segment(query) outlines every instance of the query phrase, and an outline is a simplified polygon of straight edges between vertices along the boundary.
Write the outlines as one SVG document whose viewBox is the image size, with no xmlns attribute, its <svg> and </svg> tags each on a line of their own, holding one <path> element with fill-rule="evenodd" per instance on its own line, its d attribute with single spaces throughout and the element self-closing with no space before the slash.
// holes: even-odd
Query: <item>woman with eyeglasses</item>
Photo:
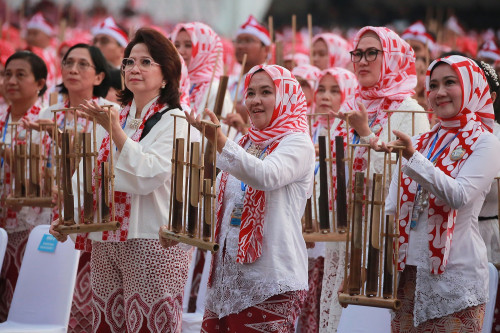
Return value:
<svg viewBox="0 0 500 333">
<path fill-rule="evenodd" d="M 87 100 L 80 105 L 86 114 L 93 116 L 98 124 L 97 135 L 99 146 L 98 164 L 108 161 L 109 153 L 113 148 L 115 185 L 116 220 L 120 222 L 120 229 L 113 232 L 97 232 L 86 235 L 80 234 L 76 239 L 77 248 L 91 250 L 91 283 L 93 306 L 93 332 L 180 332 L 184 284 L 187 278 L 191 252 L 180 245 L 172 246 L 167 249 L 162 248 L 158 239 L 158 230 L 169 214 L 172 144 L 174 133 L 174 115 L 183 115 L 180 106 L 179 82 L 181 74 L 181 65 L 178 53 L 172 43 L 158 31 L 147 28 L 140 28 L 126 48 L 122 66 L 125 88 L 120 94 L 121 111 L 111 109 L 111 116 L 95 101 Z M 177 118 L 175 135 L 179 138 L 187 135 L 187 122 Z M 59 233 L 52 226 L 51 233 L 61 242 L 67 238 Z M 73 178 L 73 187 L 79 186 L 76 174 Z M 112 129 L 112 141 L 107 131 L 108 127 Z"/>
<path fill-rule="evenodd" d="M 384 27 L 372 27 L 368 26 L 361 29 L 356 35 L 353 43 L 354 49 L 351 53 L 351 60 L 354 66 L 354 72 L 359 84 L 353 95 L 343 104 L 339 111 L 331 114 L 337 117 L 333 124 L 332 139 L 336 136 L 344 136 L 344 148 L 349 140 L 350 144 L 363 143 L 369 143 L 371 138 L 379 138 L 383 140 L 388 140 L 388 123 L 390 119 L 390 129 L 396 129 L 407 134 L 412 135 L 412 114 L 404 112 L 389 113 L 385 110 L 412 111 L 423 111 L 422 107 L 412 98 L 417 81 L 415 66 L 415 55 L 409 44 L 402 39 L 393 31 Z M 321 326 L 329 331 L 337 327 L 340 317 L 341 309 L 338 303 L 337 292 L 343 278 L 344 270 L 344 248 L 340 249 L 327 243 L 321 305 Z M 354 152 L 353 173 L 367 170 L 367 147 L 357 147 Z M 372 153 L 370 160 L 370 173 L 384 173 L 384 153 Z M 423 133 L 429 129 L 429 123 L 426 114 L 418 112 L 415 116 L 415 125 L 414 134 Z M 349 113 L 349 120 L 350 132 L 346 133 L 345 122 Z M 392 132 L 389 141 L 395 138 Z M 337 188 L 335 177 L 333 187 Z"/>
<path fill-rule="evenodd" d="M 19 124 L 16 134 L 12 132 L 13 127 L 7 125 L 28 119 L 33 121 L 38 118 L 42 103 L 42 97 L 46 89 L 47 68 L 44 62 L 40 57 L 29 51 L 19 51 L 10 56 L 6 61 L 4 74 L 5 96 L 11 103 L 8 107 L 0 110 L 0 138 L 2 143 L 10 147 L 14 144 L 26 143 L 28 136 L 25 126 Z M 6 321 L 18 276 L 22 258 L 30 232 L 34 226 L 42 224 L 50 224 L 51 208 L 29 207 L 24 207 L 19 210 L 11 207 L 3 207 L 4 211 L 0 220 L 0 226 L 8 232 L 8 243 L 0 278 L 0 322 Z M 2 186 L 2 201 L 10 194 L 12 165 L 4 160 L 3 154 L 1 163 L 2 181 L 6 181 Z M 40 143 L 39 136 L 33 133 L 32 143 Z M 44 145 L 45 153 L 48 153 L 48 146 Z"/>
</svg>

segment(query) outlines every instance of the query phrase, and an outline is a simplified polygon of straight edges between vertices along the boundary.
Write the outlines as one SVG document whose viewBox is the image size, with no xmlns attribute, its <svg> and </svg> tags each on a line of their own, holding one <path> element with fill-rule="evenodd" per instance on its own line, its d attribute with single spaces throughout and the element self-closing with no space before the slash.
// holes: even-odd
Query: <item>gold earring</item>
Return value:
<svg viewBox="0 0 500 333">
<path fill-rule="evenodd" d="M 162 83 L 161 89 L 164 89 L 166 87 L 166 83 L 164 80 Z"/>
</svg>

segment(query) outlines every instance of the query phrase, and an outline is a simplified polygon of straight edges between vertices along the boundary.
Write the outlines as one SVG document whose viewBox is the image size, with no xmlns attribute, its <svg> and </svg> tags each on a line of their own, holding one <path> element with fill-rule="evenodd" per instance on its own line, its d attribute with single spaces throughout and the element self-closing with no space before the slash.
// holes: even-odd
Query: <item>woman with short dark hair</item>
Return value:
<svg viewBox="0 0 500 333">
<path fill-rule="evenodd" d="M 180 58 L 173 44 L 158 31 L 147 28 L 141 28 L 127 47 L 122 65 L 125 87 L 119 96 L 123 108 L 119 111 L 111 109 L 111 115 L 94 101 L 86 101 L 81 106 L 85 113 L 93 117 L 99 125 L 96 133 L 99 144 L 98 164 L 108 161 L 108 154 L 113 148 L 115 189 L 116 221 L 120 222 L 120 230 L 97 232 L 86 235 L 79 235 L 76 240 L 77 249 L 91 250 L 91 281 L 94 321 L 93 332 L 180 332 L 183 295 L 191 253 L 181 246 L 173 246 L 167 249 L 162 248 L 158 239 L 158 230 L 169 215 L 172 145 L 174 134 L 174 115 L 182 115 L 179 99 L 179 82 L 181 74 Z M 187 135 L 187 122 L 179 118 L 176 123 L 175 136 L 179 138 Z M 54 221 L 50 232 L 61 242 L 67 238 L 55 231 L 54 226 L 60 221 Z M 73 178 L 73 187 L 78 187 L 76 174 Z M 108 127 L 112 129 L 112 141 L 107 131 Z"/>
</svg>

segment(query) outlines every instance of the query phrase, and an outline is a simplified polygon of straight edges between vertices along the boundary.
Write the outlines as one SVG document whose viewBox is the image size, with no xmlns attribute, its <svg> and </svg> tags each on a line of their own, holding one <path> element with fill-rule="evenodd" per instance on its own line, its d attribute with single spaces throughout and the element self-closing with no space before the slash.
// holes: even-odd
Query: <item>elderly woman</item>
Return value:
<svg viewBox="0 0 500 333">
<path fill-rule="evenodd" d="M 247 75 L 245 82 L 245 100 L 252 126 L 238 144 L 226 138 L 219 129 L 217 166 L 223 170 L 219 178 L 216 230 L 216 239 L 222 248 L 213 257 L 202 332 L 217 332 L 224 327 L 224 332 L 276 331 L 292 333 L 307 289 L 307 256 L 305 244 L 302 236 L 301 219 L 307 198 L 311 195 L 314 165 L 314 148 L 308 133 L 305 98 L 298 83 L 287 69 L 274 65 L 253 67 Z M 190 123 L 199 128 L 200 119 L 186 113 Z M 208 110 L 212 122 L 217 122 L 217 118 Z M 213 139 L 213 131 L 207 131 L 206 136 Z M 281 311 L 273 311 L 278 306 Z"/>
<path fill-rule="evenodd" d="M 388 130 L 388 125 L 390 120 L 390 126 L 408 134 L 413 132 L 411 114 L 404 112 L 398 112 L 390 114 L 385 110 L 406 111 L 424 111 L 412 97 L 417 81 L 415 69 L 415 57 L 412 48 L 392 30 L 382 27 L 364 27 L 357 34 L 354 40 L 354 49 L 351 54 L 355 74 L 359 84 L 353 95 L 342 106 L 339 111 L 333 113 L 337 118 L 333 124 L 332 139 L 336 136 L 344 136 L 344 148 L 347 144 L 347 140 L 352 143 L 369 143 L 370 138 L 376 137 L 386 139 L 391 135 L 390 141 L 395 138 Z M 321 328 L 328 332 L 336 328 L 340 319 L 341 309 L 337 299 L 337 292 L 343 278 L 344 271 L 343 262 L 345 255 L 342 249 L 327 243 L 325 262 L 325 273 L 323 283 L 321 319 Z M 354 152 L 353 173 L 364 171 L 368 167 L 367 158 L 368 147 L 357 147 Z M 370 172 L 384 173 L 384 153 L 373 153 L 370 160 Z M 426 115 L 418 112 L 415 116 L 415 135 L 429 130 L 429 123 Z M 350 132 L 346 132 L 345 122 L 348 113 Z M 332 186 L 336 188 L 335 178 Z"/>
<path fill-rule="evenodd" d="M 160 33 L 152 29 L 142 28 L 137 31 L 134 38 L 126 48 L 122 67 L 126 89 L 121 92 L 120 101 L 123 107 L 120 112 L 111 109 L 111 116 L 94 101 L 86 101 L 81 106 L 86 113 L 94 117 L 99 124 L 97 135 L 100 145 L 98 163 L 105 162 L 111 149 L 116 150 L 113 155 L 114 161 L 116 219 L 122 225 L 116 232 L 98 232 L 77 237 L 76 244 L 78 248 L 91 249 L 91 281 L 94 321 L 93 332 L 141 332 L 146 331 L 169 332 L 180 332 L 181 322 L 183 291 L 187 276 L 191 253 L 176 245 L 164 250 L 158 240 L 158 230 L 169 210 L 172 144 L 174 130 L 172 113 L 181 115 L 179 96 L 179 82 L 181 74 L 181 65 L 178 54 L 173 44 Z M 177 121 L 175 136 L 182 137 L 186 134 L 187 125 L 186 121 Z M 63 241 L 65 237 L 53 229 L 50 231 L 58 240 Z M 106 129 L 112 127 L 112 142 Z M 73 186 L 79 186 L 74 175 Z M 120 312 L 124 316 L 115 316 Z"/>
<path fill-rule="evenodd" d="M 478 215 L 492 181 L 500 169 L 500 141 L 491 133 L 494 121 L 494 114 L 487 81 L 484 74 L 473 60 L 460 56 L 451 56 L 435 60 L 428 68 L 426 86 L 429 104 L 439 121 L 430 131 L 413 138 L 399 131 L 393 131 L 398 139 L 393 144 L 404 146 L 403 153 L 400 191 L 399 240 L 398 268 L 402 273 L 399 280 L 398 297 L 402 302 L 401 308 L 395 312 L 392 323 L 393 332 L 481 332 L 485 307 L 488 297 L 488 271 L 487 250 L 479 232 Z M 397 173 L 392 180 L 386 202 L 386 213 L 395 215 L 398 189 Z M 386 144 L 379 145 L 372 140 L 372 147 L 390 151 Z"/>
<path fill-rule="evenodd" d="M 43 60 L 32 52 L 26 51 L 21 51 L 15 53 L 8 58 L 5 64 L 4 84 L 5 88 L 5 96 L 11 103 L 7 109 L 0 109 L 0 126 L 2 143 L 9 145 L 26 142 L 27 134 L 24 124 L 17 127 L 17 135 L 13 136 L 12 129 L 8 124 L 15 122 L 20 122 L 29 120 L 33 121 L 38 118 L 41 108 L 41 99 L 46 89 L 47 68 Z M 49 224 L 51 209 L 37 207 L 24 207 L 19 211 L 15 209 L 7 208 L 0 221 L 0 227 L 6 229 L 9 238 L 5 258 L 0 277 L 0 322 L 5 321 L 7 317 L 20 268 L 23 254 L 29 234 L 33 227 L 40 224 Z M 4 162 L 2 157 L 2 166 L 8 186 L 3 187 L 4 192 L 2 194 L 4 198 L 11 193 L 5 193 L 10 190 L 11 174 L 11 166 Z M 39 142 L 39 137 L 34 132 L 34 142 Z"/>
</svg>

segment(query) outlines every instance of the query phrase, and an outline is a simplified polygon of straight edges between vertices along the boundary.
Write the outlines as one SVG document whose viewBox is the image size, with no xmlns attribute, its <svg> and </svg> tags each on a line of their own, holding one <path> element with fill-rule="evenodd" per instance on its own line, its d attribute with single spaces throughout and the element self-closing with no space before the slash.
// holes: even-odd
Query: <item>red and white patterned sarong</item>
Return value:
<svg viewBox="0 0 500 333">
<path fill-rule="evenodd" d="M 320 303 L 322 284 L 324 273 L 324 257 L 313 258 L 309 257 L 308 260 L 308 283 L 309 289 L 300 314 L 298 325 L 299 329 L 298 331 L 302 333 L 315 333 L 319 331 L 320 311 Z"/>
<path fill-rule="evenodd" d="M 206 333 L 225 332 L 229 333 L 238 332 L 246 332 L 244 333 L 259 332 L 295 333 L 295 323 L 307 293 L 304 289 L 273 296 L 261 303 L 246 309 L 236 314 L 231 314 L 225 317 L 219 319 L 217 315 L 209 310 L 205 309 L 201 332 Z"/>
<path fill-rule="evenodd" d="M 68 333 L 73 333 L 92 332 L 92 297 L 90 281 L 90 260 L 91 256 L 90 252 L 82 251 L 80 257 L 77 273 L 72 304 L 68 329 Z"/>
<path fill-rule="evenodd" d="M 166 249 L 161 247 L 158 240 L 148 239 L 130 239 L 124 242 L 92 242 L 91 279 L 93 304 L 93 332 L 126 332 L 131 333 L 146 332 L 150 333 L 180 332 L 182 320 L 182 307 L 184 288 L 187 278 L 192 252 L 182 250 L 176 246 Z"/>
<path fill-rule="evenodd" d="M 443 317 L 428 320 L 415 327 L 414 326 L 413 314 L 416 282 L 417 267 L 407 265 L 401 275 L 399 283 L 397 296 L 401 301 L 401 307 L 395 314 L 391 323 L 392 333 L 424 333 L 428 332 L 439 333 L 480 333 L 482 329 L 485 312 L 485 304 L 469 307 L 461 311 Z"/>
<path fill-rule="evenodd" d="M 5 255 L 0 277 L 0 322 L 6 321 L 12 300 L 14 291 L 17 281 L 28 238 L 31 230 L 31 228 L 23 231 L 8 233 L 8 242 Z"/>
</svg>

